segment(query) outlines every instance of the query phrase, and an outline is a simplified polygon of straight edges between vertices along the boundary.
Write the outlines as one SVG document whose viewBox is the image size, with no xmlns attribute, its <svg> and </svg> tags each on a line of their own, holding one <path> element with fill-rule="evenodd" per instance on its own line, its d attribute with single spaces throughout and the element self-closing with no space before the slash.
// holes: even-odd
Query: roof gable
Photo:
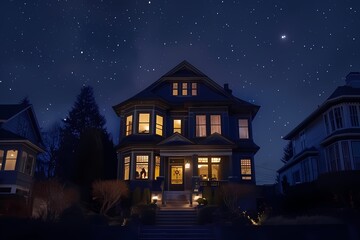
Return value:
<svg viewBox="0 0 360 240">
<path fill-rule="evenodd" d="M 12 118 L 18 114 L 19 114 L 25 110 L 30 107 L 30 105 L 18 104 L 0 104 L 0 122 L 5 122 Z"/>
<path fill-rule="evenodd" d="M 206 77 L 206 75 L 192 65 L 188 62 L 184 60 L 179 64 L 176 66 L 171 70 L 162 76 L 165 77 Z"/>
<path fill-rule="evenodd" d="M 200 141 L 199 140 L 199 144 L 204 145 L 232 145 L 235 143 L 230 140 L 226 138 L 218 133 L 214 133 L 212 134 L 206 138 Z"/>
<path fill-rule="evenodd" d="M 164 146 L 175 145 L 193 145 L 194 143 L 182 135 L 176 132 L 172 135 L 159 143 L 157 144 L 160 145 Z"/>
</svg>

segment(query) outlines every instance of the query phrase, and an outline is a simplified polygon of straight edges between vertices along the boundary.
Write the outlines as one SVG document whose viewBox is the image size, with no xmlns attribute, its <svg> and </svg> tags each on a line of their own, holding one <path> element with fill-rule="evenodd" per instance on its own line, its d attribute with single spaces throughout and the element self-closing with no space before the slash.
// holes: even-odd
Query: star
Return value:
<svg viewBox="0 0 360 240">
<path fill-rule="evenodd" d="M 288 37 L 284 34 L 282 36 L 281 34 L 281 39 L 284 40 Z"/>
</svg>

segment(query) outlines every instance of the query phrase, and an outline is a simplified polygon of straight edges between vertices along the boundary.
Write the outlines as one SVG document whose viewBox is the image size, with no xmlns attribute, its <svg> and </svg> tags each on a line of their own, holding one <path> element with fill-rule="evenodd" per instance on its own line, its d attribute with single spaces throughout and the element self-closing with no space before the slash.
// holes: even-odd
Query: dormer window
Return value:
<svg viewBox="0 0 360 240">
<path fill-rule="evenodd" d="M 182 83 L 182 94 L 183 96 L 187 96 L 188 94 L 188 83 Z"/>
<path fill-rule="evenodd" d="M 175 96 L 196 96 L 197 94 L 197 83 L 186 82 L 182 82 L 178 83 L 179 82 L 173 82 L 172 85 L 172 95 Z"/>
<path fill-rule="evenodd" d="M 172 94 L 173 96 L 177 96 L 178 94 L 178 83 L 172 83 Z"/>
<path fill-rule="evenodd" d="M 150 113 L 139 113 L 138 129 L 138 133 L 144 134 L 148 134 L 150 131 Z"/>
</svg>

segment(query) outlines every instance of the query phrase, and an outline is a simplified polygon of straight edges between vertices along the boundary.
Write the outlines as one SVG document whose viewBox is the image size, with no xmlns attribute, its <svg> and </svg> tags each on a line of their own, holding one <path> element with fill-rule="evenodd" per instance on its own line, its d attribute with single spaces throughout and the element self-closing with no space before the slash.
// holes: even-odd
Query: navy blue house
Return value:
<svg viewBox="0 0 360 240">
<path fill-rule="evenodd" d="M 139 93 L 113 107 L 120 120 L 120 141 L 117 147 L 118 161 L 118 178 L 132 182 L 145 183 L 151 183 L 161 179 L 163 183 L 163 191 L 190 191 L 199 186 L 219 186 L 222 182 L 235 181 L 245 183 L 255 184 L 254 154 L 260 149 L 253 141 L 252 122 L 260 107 L 233 96 L 227 84 L 223 88 L 185 60 L 148 87 Z"/>
</svg>

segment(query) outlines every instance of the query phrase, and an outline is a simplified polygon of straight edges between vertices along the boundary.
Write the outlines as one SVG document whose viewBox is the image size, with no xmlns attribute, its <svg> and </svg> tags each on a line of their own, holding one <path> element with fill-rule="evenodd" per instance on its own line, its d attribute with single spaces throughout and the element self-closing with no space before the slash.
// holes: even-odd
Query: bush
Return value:
<svg viewBox="0 0 360 240">
<path fill-rule="evenodd" d="M 132 217 L 133 219 L 137 219 L 138 218 L 141 222 L 143 224 L 150 225 L 155 224 L 156 218 L 156 204 L 146 204 L 142 205 L 138 205 L 133 207 L 132 210 Z"/>
</svg>

